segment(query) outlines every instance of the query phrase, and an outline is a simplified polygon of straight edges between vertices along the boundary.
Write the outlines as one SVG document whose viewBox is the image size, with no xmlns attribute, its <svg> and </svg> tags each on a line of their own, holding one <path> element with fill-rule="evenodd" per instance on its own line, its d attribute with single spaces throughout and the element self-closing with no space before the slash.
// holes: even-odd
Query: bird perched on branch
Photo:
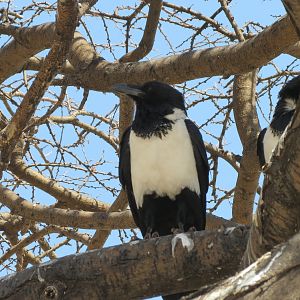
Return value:
<svg viewBox="0 0 300 300">
<path fill-rule="evenodd" d="M 263 129 L 260 133 L 258 137 L 257 146 L 257 155 L 258 155 L 261 167 L 270 162 L 273 151 L 276 147 L 278 143 L 281 136 L 293 117 L 300 92 L 300 75 L 291 80 L 286 83 L 282 88 L 279 93 L 279 99 L 275 108 L 274 114 L 269 127 Z"/>
<path fill-rule="evenodd" d="M 124 132 L 120 145 L 119 177 L 121 183 L 127 194 L 133 217 L 144 238 L 157 237 L 173 233 L 205 229 L 206 215 L 206 195 L 208 188 L 208 179 L 209 167 L 205 147 L 200 133 L 196 125 L 187 118 L 183 96 L 179 91 L 167 84 L 156 81 L 151 81 L 140 86 L 136 85 L 120 84 L 114 85 L 113 90 L 116 94 L 124 94 L 132 98 L 136 105 L 135 117 L 131 127 Z M 166 299 L 179 299 L 179 295 L 174 295 Z"/>
<path fill-rule="evenodd" d="M 136 111 L 134 120 L 131 127 L 126 130 L 122 138 L 120 149 L 119 176 L 122 185 L 127 193 L 130 207 L 135 221 L 141 231 L 143 236 L 147 238 L 154 236 L 171 234 L 173 230 L 186 231 L 190 229 L 204 230 L 205 224 L 206 193 L 208 186 L 208 163 L 204 144 L 200 132 L 194 123 L 187 118 L 183 97 L 181 93 L 169 85 L 156 81 L 152 81 L 140 86 L 120 84 L 114 86 L 114 92 L 130 96 L 136 102 Z"/>
</svg>

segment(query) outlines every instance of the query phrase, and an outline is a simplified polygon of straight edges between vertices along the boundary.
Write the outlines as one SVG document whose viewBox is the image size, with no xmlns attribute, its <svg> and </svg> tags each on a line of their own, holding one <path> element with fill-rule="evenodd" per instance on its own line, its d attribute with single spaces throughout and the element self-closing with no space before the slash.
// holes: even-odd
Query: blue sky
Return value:
<svg viewBox="0 0 300 300">
<path fill-rule="evenodd" d="M 230 7 L 237 23 L 241 26 L 252 20 L 263 25 L 271 25 L 274 21 L 276 16 L 284 14 L 284 10 L 280 1 L 259 1 L 233 0 Z M 116 26 L 107 20 L 107 25 L 109 29 L 109 39 L 112 49 L 100 45 L 107 45 L 108 39 L 100 18 L 87 17 L 82 18 L 88 25 L 98 52 L 107 60 L 111 61 L 124 55 L 124 49 L 118 45 L 124 39 L 121 25 Z M 117 176 L 117 157 L 111 147 L 106 145 L 101 141 L 90 134 L 88 145 L 77 153 L 83 160 L 87 156 L 92 162 L 103 158 L 107 163 L 100 167 L 103 172 L 110 171 Z M 118 104 L 118 98 L 109 93 L 105 94 L 91 91 L 85 109 L 104 115 Z M 181 44 L 184 37 L 190 35 L 189 29 L 185 29 L 164 23 L 164 29 L 175 48 L 176 52 L 187 51 L 189 43 Z M 225 190 L 233 187 L 236 180 L 236 173 L 221 159 L 219 165 L 219 175 L 220 185 Z M 208 116 L 213 114 L 213 105 L 207 101 L 189 110 L 189 117 L 201 125 Z M 218 1 L 184 1 L 184 5 L 205 15 L 211 15 L 219 6 Z M 144 59 L 158 58 L 172 53 L 163 35 L 158 31 L 152 52 Z M 226 134 L 224 148 L 241 155 L 242 149 L 234 124 Z M 232 77 L 223 80 L 218 77 L 214 77 L 201 85 L 200 89 L 206 90 L 216 94 L 221 87 L 221 83 L 230 81 Z M 118 4 L 129 5 L 137 1 L 121 1 L 99 1 L 96 6 L 101 11 L 112 13 Z M 53 130 L 57 136 L 63 135 L 65 145 L 70 144 L 76 140 L 76 134 L 70 127 L 67 131 L 62 133 L 59 126 L 53 126 Z M 110 202 L 114 200 L 113 195 L 103 189 L 90 190 L 85 189 L 81 191 L 90 193 L 92 197 Z M 226 201 L 217 209 L 216 214 L 231 219 L 231 201 Z M 220 132 L 220 126 L 210 124 L 202 132 L 205 141 L 215 144 L 216 140 L 205 131 Z M 132 30 L 131 43 L 138 43 L 141 37 L 145 18 L 137 24 L 136 29 Z M 47 205 L 54 203 L 54 199 L 41 191 L 36 191 L 34 197 L 41 203 Z M 73 101 L 81 101 L 83 89 L 68 88 L 68 95 Z M 43 12 L 35 19 L 36 24 L 54 21 L 54 15 Z M 267 93 L 258 100 L 263 110 L 269 117 L 269 99 Z M 118 231 L 114 231 L 110 236 L 105 246 L 112 246 L 120 243 Z M 280 67 L 286 66 L 292 59 L 287 55 L 282 55 L 274 61 Z M 274 73 L 274 67 L 266 66 L 261 71 L 261 76 L 267 76 Z M 231 31 L 233 31 L 224 15 L 220 14 L 218 21 Z M 32 190 L 28 188 L 21 191 L 24 198 L 30 199 L 32 195 Z M 49 135 L 44 125 L 37 135 L 46 139 Z M 277 95 L 280 86 L 275 86 L 272 91 L 272 100 L 275 104 Z M 196 44 L 198 49 L 209 46 L 200 37 Z M 71 247 L 56 251 L 62 256 L 72 252 Z M 11 3 L 10 7 L 22 7 L 25 3 L 19 0 Z M 268 120 L 263 118 L 262 114 L 259 112 L 261 127 L 267 126 Z M 46 147 L 47 158 L 51 160 L 56 154 Z M 117 178 L 109 183 L 112 187 L 120 188 Z M 189 82 L 187 86 L 197 85 L 202 79 Z M 55 111 L 57 115 L 67 114 L 65 109 Z M 183 1 L 170 1 L 175 4 L 183 6 Z M 10 82 L 23 75 L 17 75 L 6 82 Z M 220 104 L 225 106 L 227 100 L 219 100 Z M 1 44 L 8 38 L 0 36 Z M 80 25 L 79 30 L 86 36 L 84 29 Z M 100 129 L 106 130 L 108 126 L 100 125 Z M 0 7 L 6 7 L 7 3 L 1 2 Z M 187 101 L 198 98 L 196 94 Z M 42 114 L 45 110 L 41 108 L 38 114 Z M 76 177 L 76 173 L 67 175 Z M 218 45 L 225 44 L 221 40 Z M 296 63 L 295 71 L 299 70 Z M 4 109 L 1 102 L 0 109 Z M 180 90 L 183 85 L 177 86 Z M 198 26 L 196 20 L 194 26 Z M 124 14 L 128 14 L 125 9 Z M 50 87 L 54 91 L 57 89 Z M 53 239 L 57 240 L 53 234 Z"/>
</svg>

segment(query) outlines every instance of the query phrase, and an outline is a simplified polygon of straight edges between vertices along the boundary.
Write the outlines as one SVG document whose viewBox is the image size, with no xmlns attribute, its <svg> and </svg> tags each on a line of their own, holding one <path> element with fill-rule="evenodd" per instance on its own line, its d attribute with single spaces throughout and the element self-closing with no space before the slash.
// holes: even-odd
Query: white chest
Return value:
<svg viewBox="0 0 300 300">
<path fill-rule="evenodd" d="M 280 137 L 280 135 L 275 135 L 272 131 L 270 127 L 268 127 L 265 134 L 263 142 L 264 150 L 264 154 L 266 163 L 269 163 L 273 152 L 275 149 L 279 141 Z"/>
<path fill-rule="evenodd" d="M 146 139 L 139 137 L 131 130 L 130 137 L 131 165 L 131 172 L 134 195 L 139 208 L 143 203 L 143 196 L 154 192 L 159 196 L 166 196 L 174 200 L 176 196 L 180 193 L 183 188 L 187 187 L 199 194 L 200 190 L 193 150 L 190 138 L 183 119 L 179 119 L 173 125 L 172 129 L 161 139 L 155 136 Z"/>
</svg>

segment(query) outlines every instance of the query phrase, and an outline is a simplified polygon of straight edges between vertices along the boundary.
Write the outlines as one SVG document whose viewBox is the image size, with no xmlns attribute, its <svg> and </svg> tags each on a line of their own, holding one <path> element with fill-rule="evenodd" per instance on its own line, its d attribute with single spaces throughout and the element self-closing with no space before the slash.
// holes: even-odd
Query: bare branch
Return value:
<svg viewBox="0 0 300 300">
<path fill-rule="evenodd" d="M 0 264 L 1 264 L 11 256 L 17 252 L 17 251 L 21 250 L 33 242 L 39 239 L 45 235 L 49 233 L 55 232 L 55 227 L 51 226 L 50 226 L 43 228 L 43 229 L 24 238 L 15 245 L 8 250 L 4 255 L 0 257 Z"/>
<path fill-rule="evenodd" d="M 183 53 L 159 59 L 155 59 L 145 62 L 136 62 L 120 64 L 110 63 L 106 61 L 102 61 L 97 64 L 91 64 L 85 71 L 77 75 L 74 70 L 72 78 L 68 78 L 68 84 L 82 87 L 98 91 L 109 91 L 113 84 L 121 82 L 132 83 L 143 82 L 156 79 L 160 80 L 173 84 L 207 76 L 238 74 L 250 71 L 260 66 L 265 64 L 286 50 L 288 46 L 292 46 L 298 41 L 298 37 L 288 17 L 284 18 L 270 26 L 254 37 L 244 42 L 228 46 L 211 48 Z M 109 79 L 106 74 L 110 74 Z M 69 76 L 72 72 L 70 69 Z"/>
<path fill-rule="evenodd" d="M 59 200 L 59 205 L 62 207 L 64 203 L 67 204 L 67 207 L 75 209 L 81 209 L 93 211 L 107 211 L 109 205 L 72 190 L 71 190 L 60 185 L 54 181 L 33 170 L 26 165 L 20 156 L 16 155 L 17 156 L 13 156 L 11 163 L 8 167 L 12 172 L 20 178 L 37 187 L 43 190 Z"/>
<path fill-rule="evenodd" d="M 132 51 L 123 56 L 120 60 L 120 62 L 126 62 L 137 61 L 141 59 L 147 55 L 152 49 L 154 42 L 160 14 L 162 5 L 162 0 L 151 0 L 147 20 L 142 39 L 141 40 L 138 47 Z"/>
<path fill-rule="evenodd" d="M 70 43 L 73 37 L 74 31 L 77 24 L 77 17 L 78 13 L 77 8 L 77 1 L 74 0 L 58 1 L 58 8 L 56 26 L 57 39 L 55 40 L 51 49 L 41 69 L 16 112 L 7 126 L 1 133 L 2 140 L 1 141 L 1 160 L 6 163 L 9 162 L 10 155 L 21 135 L 24 129 L 33 115 L 41 99 L 52 79 L 53 79 L 59 68 L 65 60 L 68 52 Z"/>
<path fill-rule="evenodd" d="M 27 28 L 22 28 L 18 29 L 16 34 L 14 40 L 4 47 L 0 49 L 0 82 L 3 82 L 4 80 L 17 72 L 19 72 L 26 61 L 32 56 L 44 49 L 51 47 L 51 43 L 52 43 L 56 36 L 55 23 L 46 23 L 44 24 Z"/>
<path fill-rule="evenodd" d="M 105 230 L 110 229 L 115 229 L 134 228 L 135 226 L 131 214 L 129 210 L 121 212 L 104 213 L 98 212 L 90 212 L 74 210 L 55 208 L 45 206 L 31 203 L 8 189 L 4 188 L 0 185 L 0 202 L 10 208 L 14 214 L 22 216 L 27 219 L 45 223 L 50 225 L 67 226 L 78 228 L 84 228 L 88 229 L 101 227 Z"/>
<path fill-rule="evenodd" d="M 71 116 L 63 117 L 52 116 L 47 119 L 55 123 L 64 124 L 72 124 L 81 128 L 89 132 L 91 132 L 101 138 L 114 148 L 117 152 L 118 150 L 118 145 L 117 147 L 118 141 L 113 137 L 111 137 L 107 135 L 102 131 L 99 130 L 95 127 L 80 121 L 76 116 L 72 115 Z"/>
<path fill-rule="evenodd" d="M 225 149 L 220 149 L 210 143 L 205 143 L 205 147 L 206 149 L 210 154 L 221 158 L 228 162 L 236 171 L 239 171 L 240 165 L 239 167 L 240 158 L 239 156 L 229 151 L 223 150 Z"/>
</svg>

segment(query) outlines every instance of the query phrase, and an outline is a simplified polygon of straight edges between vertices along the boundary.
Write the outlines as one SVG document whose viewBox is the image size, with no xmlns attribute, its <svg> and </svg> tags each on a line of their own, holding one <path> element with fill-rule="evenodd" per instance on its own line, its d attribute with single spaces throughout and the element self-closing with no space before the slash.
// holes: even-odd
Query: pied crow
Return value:
<svg viewBox="0 0 300 300">
<path fill-rule="evenodd" d="M 208 177 L 209 167 L 205 147 L 200 133 L 196 125 L 187 118 L 183 96 L 179 91 L 167 84 L 155 80 L 142 85 L 118 84 L 113 86 L 113 93 L 127 95 L 133 99 L 136 105 L 135 116 L 132 125 L 124 133 L 120 145 L 119 175 L 120 181 L 127 194 L 133 217 L 144 238 L 167 235 L 176 232 L 205 229 L 206 215 L 206 195 L 208 188 Z"/>
<path fill-rule="evenodd" d="M 261 167 L 270 162 L 273 151 L 276 147 L 282 134 L 290 122 L 293 116 L 299 96 L 300 92 L 300 76 L 297 76 L 286 83 L 279 92 L 278 101 L 269 127 L 263 129 L 260 133 L 258 137 L 257 144 L 257 153 Z"/>
</svg>

